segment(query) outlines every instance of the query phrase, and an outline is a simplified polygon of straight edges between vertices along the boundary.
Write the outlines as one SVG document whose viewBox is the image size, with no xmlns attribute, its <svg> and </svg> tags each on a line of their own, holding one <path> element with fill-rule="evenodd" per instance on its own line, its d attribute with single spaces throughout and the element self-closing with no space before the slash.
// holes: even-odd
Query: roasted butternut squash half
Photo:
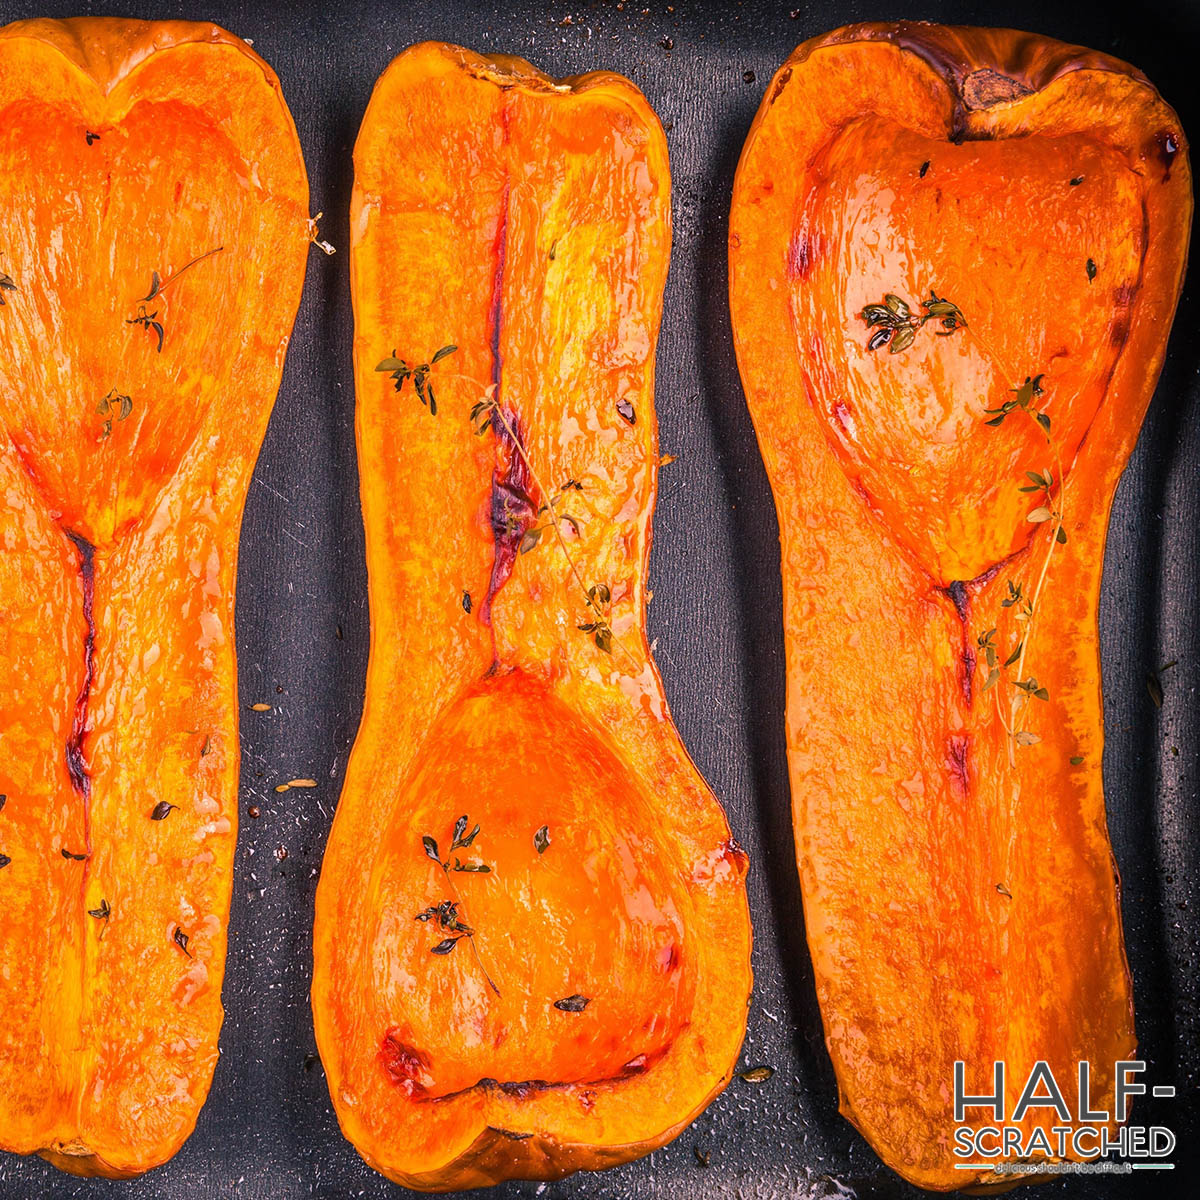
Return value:
<svg viewBox="0 0 1200 1200">
<path fill-rule="evenodd" d="M 1134 1025 L 1113 858 L 1107 836 L 1101 770 L 1103 740 L 1097 608 L 1109 506 L 1158 376 L 1184 267 L 1192 202 L 1186 145 L 1176 116 L 1137 70 L 1101 54 L 1012 31 L 909 25 L 858 25 L 803 44 L 775 75 L 748 137 L 736 176 L 730 225 L 730 294 L 738 363 L 777 505 L 781 530 L 788 687 L 787 731 L 797 856 L 820 1004 L 844 1113 L 898 1173 L 932 1190 L 1014 1181 L 985 1167 L 957 1169 L 952 1132 L 995 1123 L 992 1110 L 970 1109 L 959 1123 L 952 1106 L 955 1061 L 963 1061 L 967 1094 L 991 1092 L 996 1061 L 1005 1063 L 1008 1114 L 1037 1060 L 1047 1061 L 1074 1106 L 1079 1061 L 1090 1061 L 1093 1108 L 1112 1107 L 1114 1061 L 1133 1055 Z M 1041 1107 L 1016 1123 L 1025 1139 L 1066 1120 Z M 1079 1156 L 1025 1141 L 1034 1162 Z"/>
<path fill-rule="evenodd" d="M 658 465 L 652 372 L 671 237 L 666 138 L 642 94 L 625 79 L 608 73 L 555 82 L 516 58 L 485 58 L 451 45 L 419 44 L 397 57 L 377 83 L 356 144 L 351 226 L 358 444 L 373 633 L 364 711 L 316 894 L 313 1003 L 317 1039 L 342 1130 L 371 1165 L 399 1183 L 436 1192 L 516 1178 L 548 1179 L 627 1161 L 667 1142 L 727 1083 L 743 1037 L 750 981 L 745 857 L 673 727 L 645 635 L 646 565 Z"/>
<path fill-rule="evenodd" d="M 74 1174 L 133 1175 L 169 1159 L 189 1134 L 211 1083 L 222 1017 L 221 992 L 237 818 L 238 726 L 233 618 L 238 537 L 245 494 L 276 391 L 302 283 L 309 237 L 306 180 L 298 140 L 273 72 L 240 40 L 210 25 L 85 19 L 23 22 L 0 29 L 0 497 L 0 1098 L 0 1148 L 37 1153 Z"/>
</svg>

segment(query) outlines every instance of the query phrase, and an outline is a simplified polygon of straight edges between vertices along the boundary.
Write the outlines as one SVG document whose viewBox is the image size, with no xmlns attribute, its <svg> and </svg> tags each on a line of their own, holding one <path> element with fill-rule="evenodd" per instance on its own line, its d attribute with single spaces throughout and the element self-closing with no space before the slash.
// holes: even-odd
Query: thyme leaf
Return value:
<svg viewBox="0 0 1200 1200">
<path fill-rule="evenodd" d="M 929 300 L 921 301 L 922 314 L 915 314 L 907 303 L 895 293 L 886 293 L 882 303 L 867 304 L 858 314 L 870 329 L 876 329 L 867 341 L 867 349 L 872 352 L 888 345 L 890 354 L 901 353 L 913 344 L 919 331 L 930 321 L 938 322 L 942 328 L 934 330 L 937 336 L 949 336 L 968 325 L 963 314 L 955 303 L 939 296 L 931 289 Z M 928 166 L 926 162 L 921 171 L 922 177 Z"/>
<path fill-rule="evenodd" d="M 375 367 L 376 372 L 389 372 L 397 393 L 402 392 L 405 382 L 411 379 L 416 394 L 421 403 L 429 409 L 431 415 L 437 416 L 437 406 L 435 392 L 429 376 L 432 367 L 458 349 L 455 344 L 448 344 L 439 348 L 426 362 L 415 364 L 397 356 L 395 349 L 390 356 L 383 359 Z"/>
<path fill-rule="evenodd" d="M 534 844 L 539 856 L 545 853 L 551 843 L 548 826 L 544 825 L 536 831 L 534 838 Z"/>
</svg>

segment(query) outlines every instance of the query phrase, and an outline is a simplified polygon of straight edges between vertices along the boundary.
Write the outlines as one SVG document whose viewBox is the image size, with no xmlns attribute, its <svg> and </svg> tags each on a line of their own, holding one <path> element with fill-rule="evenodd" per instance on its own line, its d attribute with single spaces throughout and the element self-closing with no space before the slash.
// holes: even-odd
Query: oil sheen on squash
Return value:
<svg viewBox="0 0 1200 1200">
<path fill-rule="evenodd" d="M 925 1188 L 1003 1183 L 989 1172 L 954 1169 L 953 1062 L 965 1061 L 969 1092 L 989 1091 L 994 1060 L 1006 1061 L 1010 1111 L 1033 1063 L 1046 1060 L 1073 1103 L 1079 1060 L 1091 1061 L 1093 1096 L 1111 1101 L 1114 1060 L 1135 1056 L 1132 1002 L 1101 783 L 1102 721 L 1096 614 L 1109 506 L 1159 372 L 1185 260 L 1192 198 L 1186 148 L 1176 117 L 1140 73 L 1104 55 L 1009 31 L 868 24 L 803 44 L 775 76 L 748 139 L 736 177 L 730 229 L 731 304 L 739 366 L 775 497 L 781 529 L 788 681 L 787 731 L 798 864 L 825 1032 L 845 1112 L 892 1167 Z M 1045 1110 L 1033 1110 L 1023 1130 L 1065 1123 Z M 966 1124 L 992 1124 L 989 1112 L 973 1109 Z"/>
<path fill-rule="evenodd" d="M 371 1164 L 403 1184 L 437 1191 L 612 1165 L 659 1147 L 692 1119 L 727 1082 L 742 1040 L 750 979 L 744 855 L 674 731 L 645 638 L 646 564 L 658 466 L 652 372 L 670 244 L 669 174 L 662 128 L 639 91 L 607 73 L 555 83 L 518 59 L 485 59 L 453 46 L 423 44 L 401 54 L 378 83 L 358 139 L 351 227 L 358 441 L 371 599 L 372 645 L 364 714 L 325 859 L 317 900 L 313 1001 L 318 1042 L 342 1129 Z"/>
<path fill-rule="evenodd" d="M 121 1176 L 143 1171 L 170 1158 L 193 1128 L 215 1066 L 236 823 L 238 730 L 233 628 L 237 543 L 245 493 L 276 390 L 302 281 L 307 247 L 307 186 L 297 138 L 273 72 L 239 40 L 210 25 L 82 20 L 25 22 L 0 29 L 0 423 L 0 675 L 0 1147 L 21 1153 L 39 1152 L 69 1172 Z"/>
</svg>

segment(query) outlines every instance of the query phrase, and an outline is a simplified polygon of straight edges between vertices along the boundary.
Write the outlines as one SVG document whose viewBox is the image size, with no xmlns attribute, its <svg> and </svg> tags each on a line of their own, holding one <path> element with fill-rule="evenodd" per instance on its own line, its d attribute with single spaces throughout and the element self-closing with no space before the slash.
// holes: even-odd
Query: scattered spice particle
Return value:
<svg viewBox="0 0 1200 1200">
<path fill-rule="evenodd" d="M 677 457 L 671 454 L 667 454 L 660 457 L 659 466 L 662 467 L 677 461 Z"/>
<path fill-rule="evenodd" d="M 259 807 L 255 805 L 251 805 L 248 809 L 248 815 L 253 819 L 257 819 L 260 815 L 260 811 Z"/>
<path fill-rule="evenodd" d="M 747 1070 L 740 1073 L 740 1078 L 747 1082 L 754 1083 L 761 1083 L 770 1079 L 775 1072 L 773 1067 L 762 1065 Z"/>
<path fill-rule="evenodd" d="M 662 39 L 659 44 L 665 50 L 669 52 L 674 48 L 674 43 L 671 37 L 667 36 Z"/>
<path fill-rule="evenodd" d="M 711 1150 L 706 1148 L 702 1150 L 699 1145 L 693 1145 L 693 1152 L 698 1164 L 703 1167 L 709 1167 L 711 1158 Z"/>
<path fill-rule="evenodd" d="M 311 1052 L 306 1054 L 303 1063 L 303 1069 L 305 1073 L 311 1072 L 313 1068 L 319 1061 L 317 1055 Z"/>
<path fill-rule="evenodd" d="M 591 998 L 578 994 L 574 994 L 554 1002 L 553 1006 L 560 1011 L 571 1013 L 579 1013 L 584 1011 L 591 1002 Z"/>
<path fill-rule="evenodd" d="M 205 740 L 200 751 L 200 756 L 205 757 L 210 753 L 212 740 L 211 735 L 205 737 Z"/>
<path fill-rule="evenodd" d="M 344 640 L 344 636 L 342 627 L 339 622 L 336 626 L 336 636 L 338 640 Z"/>
<path fill-rule="evenodd" d="M 746 70 L 743 74 L 743 79 L 745 83 L 750 84 L 754 83 L 756 78 L 755 72 L 752 70 Z"/>
<path fill-rule="evenodd" d="M 277 860 L 281 862 L 285 861 L 288 857 L 288 852 L 286 847 L 280 846 L 276 848 L 274 853 Z"/>
</svg>

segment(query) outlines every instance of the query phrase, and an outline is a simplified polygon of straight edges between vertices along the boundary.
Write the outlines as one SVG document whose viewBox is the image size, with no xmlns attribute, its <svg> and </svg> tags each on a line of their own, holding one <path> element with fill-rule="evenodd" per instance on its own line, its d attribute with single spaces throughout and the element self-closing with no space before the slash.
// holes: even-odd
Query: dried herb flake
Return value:
<svg viewBox="0 0 1200 1200">
<path fill-rule="evenodd" d="M 560 1011 L 571 1013 L 579 1013 L 584 1011 L 591 1002 L 591 998 L 578 994 L 574 994 L 554 1002 L 553 1006 Z"/>
<path fill-rule="evenodd" d="M 761 1065 L 740 1073 L 740 1078 L 747 1082 L 754 1083 L 761 1083 L 770 1079 L 775 1072 L 773 1067 Z"/>
</svg>

